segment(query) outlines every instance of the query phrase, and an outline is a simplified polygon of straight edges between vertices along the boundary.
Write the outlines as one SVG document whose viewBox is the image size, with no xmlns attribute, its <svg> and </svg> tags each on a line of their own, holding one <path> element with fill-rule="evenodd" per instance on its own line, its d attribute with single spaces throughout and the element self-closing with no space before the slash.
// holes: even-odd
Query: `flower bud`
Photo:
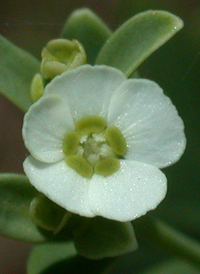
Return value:
<svg viewBox="0 0 200 274">
<path fill-rule="evenodd" d="M 72 40 L 72 41 L 65 39 L 54 39 L 47 43 L 46 47 L 44 47 L 42 51 L 41 73 L 45 79 L 52 79 L 56 76 L 67 70 L 73 69 L 77 67 L 86 63 L 86 56 L 85 51 L 82 45 L 76 40 Z"/>
<path fill-rule="evenodd" d="M 30 94 L 31 100 L 33 103 L 37 101 L 43 94 L 44 88 L 43 78 L 42 78 L 41 74 L 37 73 L 33 78 L 33 79 L 31 83 Z"/>
</svg>

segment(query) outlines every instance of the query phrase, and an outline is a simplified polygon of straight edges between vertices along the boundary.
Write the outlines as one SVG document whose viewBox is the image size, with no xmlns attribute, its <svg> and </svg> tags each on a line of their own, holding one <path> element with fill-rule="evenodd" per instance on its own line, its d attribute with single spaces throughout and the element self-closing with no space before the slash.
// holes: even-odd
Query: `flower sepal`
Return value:
<svg viewBox="0 0 200 274">
<path fill-rule="evenodd" d="M 115 257 L 133 251 L 137 248 L 137 243 L 133 229 L 132 224 L 129 222 L 124 223 L 110 220 L 100 217 L 88 218 L 81 217 L 73 214 L 69 220 L 69 225 L 65 226 L 62 231 L 48 242 L 38 244 L 32 249 L 27 266 L 27 274 L 53 273 L 60 272 L 63 268 L 63 263 L 68 274 L 69 273 L 78 273 L 78 269 L 84 269 L 83 273 L 88 273 L 92 270 L 92 273 L 104 273 L 105 269 L 109 268 Z M 74 236 L 72 238 L 68 237 L 70 235 Z"/>
<path fill-rule="evenodd" d="M 30 217 L 34 224 L 48 231 L 52 231 L 54 235 L 55 234 L 59 233 L 66 224 L 70 217 L 71 217 L 71 213 L 67 212 L 67 211 L 56 204 L 54 203 L 45 196 L 41 194 L 40 194 L 34 198 L 31 203 L 30 208 Z"/>
<path fill-rule="evenodd" d="M 85 219 L 85 225 L 79 226 L 79 228 L 82 228 L 75 231 L 74 242 L 76 250 L 78 254 L 85 257 L 89 259 L 103 259 L 103 258 L 119 256 L 133 251 L 137 249 L 137 240 L 136 240 L 132 225 L 130 222 L 121 222 L 110 220 L 100 217 L 96 217 L 94 218 L 89 218 Z"/>
</svg>

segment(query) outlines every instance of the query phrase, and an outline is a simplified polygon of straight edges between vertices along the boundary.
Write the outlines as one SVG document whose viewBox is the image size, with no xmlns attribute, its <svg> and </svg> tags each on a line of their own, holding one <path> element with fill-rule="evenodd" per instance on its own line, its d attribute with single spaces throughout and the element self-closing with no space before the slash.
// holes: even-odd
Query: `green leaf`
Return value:
<svg viewBox="0 0 200 274">
<path fill-rule="evenodd" d="M 178 257 L 182 258 L 187 261 L 199 267 L 200 267 L 200 243 L 194 239 L 180 231 L 172 227 L 166 223 L 158 219 L 150 218 L 147 216 L 151 213 L 137 219 L 132 222 L 134 226 L 137 236 L 154 244 L 159 246 L 163 249 L 169 252 Z"/>
<path fill-rule="evenodd" d="M 67 243 L 66 242 L 62 243 L 47 242 L 47 243 L 40 244 L 36 245 L 35 246 L 32 250 L 28 261 L 27 268 L 27 274 L 38 274 L 43 273 L 43 270 L 56 263 L 65 259 L 68 257 L 68 259 L 75 256 L 76 252 L 74 246 L 71 242 Z"/>
<path fill-rule="evenodd" d="M 99 53 L 98 58 L 97 56 L 96 64 L 104 64 L 110 66 L 115 67 L 119 69 L 127 75 L 125 76 L 130 76 L 145 59 L 168 40 L 178 31 L 183 27 L 183 23 L 181 19 L 168 12 L 164 11 L 155 11 L 151 10 L 146 12 L 140 13 L 133 17 L 127 21 L 117 30 L 110 37 L 106 42 Z"/>
<path fill-rule="evenodd" d="M 80 256 L 77 256 L 74 246 L 71 242 L 66 242 L 60 243 L 50 242 L 36 245 L 33 249 L 31 253 L 28 261 L 27 274 L 69 274 L 73 274 L 77 273 L 82 274 L 89 274 L 87 273 L 97 274 L 106 273 L 105 271 L 110 265 L 113 261 L 113 259 L 107 259 L 94 261 L 86 259 Z"/>
<path fill-rule="evenodd" d="M 176 259 L 170 259 L 172 260 L 167 260 L 147 269 L 147 270 L 141 272 L 138 274 L 181 274 L 197 274 L 199 273 L 199 269 L 198 269 L 184 261 Z"/>
<path fill-rule="evenodd" d="M 19 48 L 2 36 L 0 36 L 0 92 L 5 96 L 13 103 L 18 106 L 21 110 L 26 111 L 31 104 L 30 95 L 30 87 L 33 76 L 40 70 L 39 65 L 40 67 L 39 61 L 34 57 L 28 53 L 23 50 Z"/>
<path fill-rule="evenodd" d="M 75 39 L 79 41 L 83 45 L 86 52 L 87 58 L 88 63 L 93 64 L 95 60 L 98 53 L 102 46 L 111 34 L 111 31 L 101 19 L 94 13 L 90 9 L 85 8 L 79 9 L 73 12 L 66 22 L 61 35 L 63 38 L 70 39 Z"/>
<path fill-rule="evenodd" d="M 0 174 L 0 233 L 5 236 L 15 239 L 33 242 L 39 242 L 44 241 L 47 237 L 37 227 L 31 220 L 29 214 L 30 208 L 30 204 L 33 199 L 38 193 L 36 189 L 31 186 L 26 176 L 17 174 Z"/>
<path fill-rule="evenodd" d="M 114 221 L 99 217 L 95 217 L 97 218 L 88 219 L 88 223 L 84 229 L 76 234 L 74 240 L 76 249 L 79 255 L 83 256 L 90 259 L 102 259 L 102 258 L 118 256 L 132 251 L 137 248 L 137 242 L 133 230 L 133 228 L 130 222 L 125 223 Z"/>
</svg>

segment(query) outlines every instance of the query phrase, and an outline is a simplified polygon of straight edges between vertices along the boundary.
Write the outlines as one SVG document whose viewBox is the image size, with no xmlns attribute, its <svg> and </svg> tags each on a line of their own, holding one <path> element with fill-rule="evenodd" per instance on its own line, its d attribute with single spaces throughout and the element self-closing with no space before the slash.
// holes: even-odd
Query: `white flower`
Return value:
<svg viewBox="0 0 200 274">
<path fill-rule="evenodd" d="M 99 215 L 103 217 L 120 221 L 128 221 L 136 218 L 155 208 L 162 200 L 166 193 L 166 177 L 159 169 L 170 165 L 179 159 L 185 148 L 185 139 L 183 123 L 175 108 L 168 97 L 164 95 L 162 90 L 155 82 L 144 79 L 127 79 L 121 71 L 107 66 L 96 66 L 84 65 L 76 69 L 58 76 L 46 87 L 44 95 L 34 104 L 30 108 L 25 116 L 23 128 L 23 137 L 30 154 L 24 162 L 24 170 L 32 185 L 56 203 L 67 210 L 80 215 L 88 217 Z M 101 162 L 100 167 L 96 169 L 96 165 Z"/>
</svg>

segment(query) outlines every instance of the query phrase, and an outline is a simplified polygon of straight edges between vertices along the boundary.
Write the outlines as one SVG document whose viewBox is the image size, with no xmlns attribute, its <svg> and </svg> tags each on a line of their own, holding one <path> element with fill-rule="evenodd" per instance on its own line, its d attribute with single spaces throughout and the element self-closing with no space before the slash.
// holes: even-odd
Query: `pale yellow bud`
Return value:
<svg viewBox="0 0 200 274">
<path fill-rule="evenodd" d="M 41 74 L 37 73 L 39 74 L 36 74 L 33 78 L 31 85 L 30 92 L 30 96 L 33 103 L 37 101 L 43 94 L 44 90 L 44 86 L 43 81 Z"/>
<path fill-rule="evenodd" d="M 75 68 L 86 63 L 86 56 L 85 51 L 82 45 L 76 40 L 72 40 L 72 41 L 65 39 L 55 39 L 47 43 L 46 47 L 44 47 L 42 51 L 41 73 L 45 79 L 52 79 L 56 76 L 67 70 L 70 70 Z"/>
</svg>

